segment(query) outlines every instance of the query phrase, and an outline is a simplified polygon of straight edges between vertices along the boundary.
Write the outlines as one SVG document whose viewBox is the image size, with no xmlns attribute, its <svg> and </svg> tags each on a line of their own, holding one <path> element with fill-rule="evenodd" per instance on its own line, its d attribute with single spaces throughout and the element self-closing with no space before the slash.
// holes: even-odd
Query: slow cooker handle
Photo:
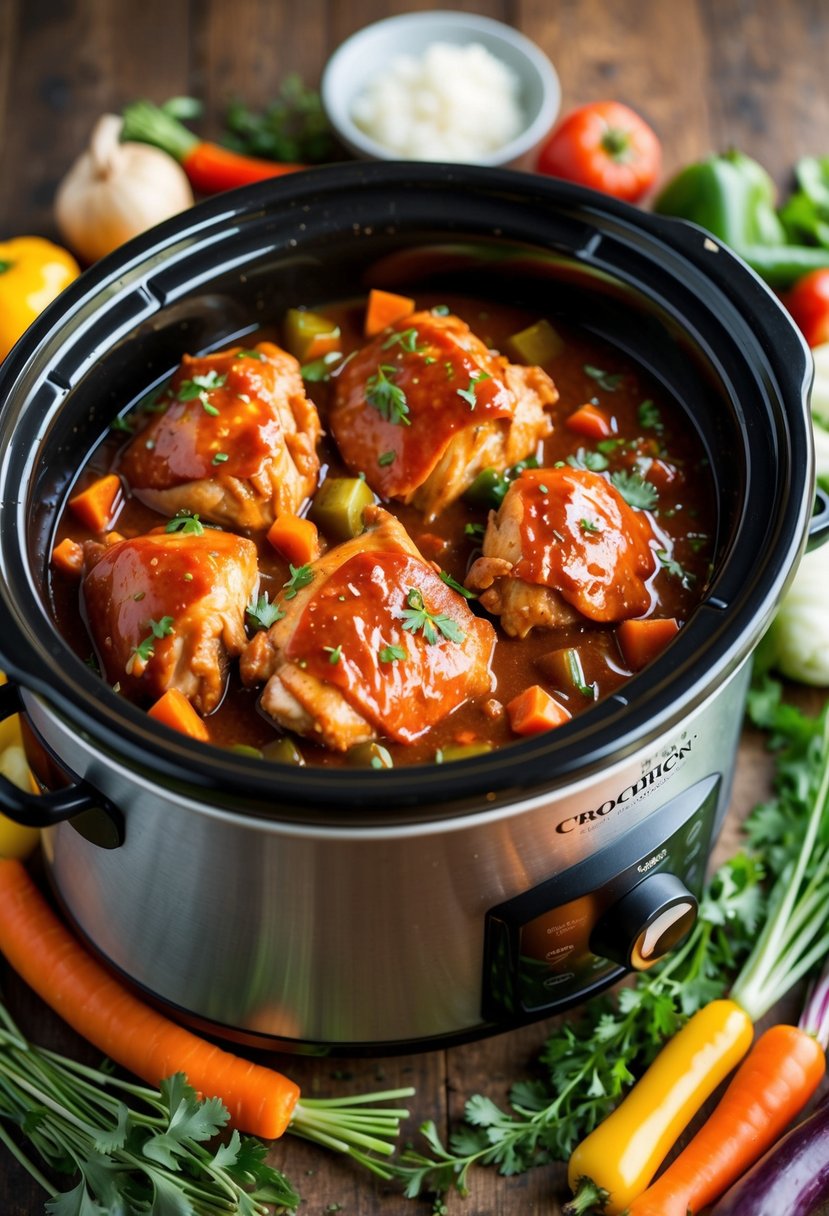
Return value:
<svg viewBox="0 0 829 1216">
<path fill-rule="evenodd" d="M 820 487 L 815 488 L 815 504 L 809 526 L 807 539 L 806 550 L 811 551 L 825 543 L 829 538 L 829 494 Z"/>
<path fill-rule="evenodd" d="M 99 811 L 102 806 L 103 798 L 91 786 L 79 781 L 59 790 L 37 794 L 21 789 L 4 776 L 0 775 L 0 812 L 15 822 L 27 827 L 40 828 L 52 826 L 88 811 Z M 10 682 L 0 686 L 0 722 L 23 710 L 18 687 Z"/>
</svg>

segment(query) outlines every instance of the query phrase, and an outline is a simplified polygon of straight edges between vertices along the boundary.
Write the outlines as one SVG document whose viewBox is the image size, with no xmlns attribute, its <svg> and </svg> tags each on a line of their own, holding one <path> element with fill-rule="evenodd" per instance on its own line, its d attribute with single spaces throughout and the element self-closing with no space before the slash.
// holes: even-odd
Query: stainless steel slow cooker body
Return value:
<svg viewBox="0 0 829 1216">
<path fill-rule="evenodd" d="M 24 709 L 35 770 L 54 791 L 35 801 L 0 782 L 0 808 L 24 821 L 47 823 L 45 855 L 56 894 L 77 926 L 104 958 L 147 993 L 197 1022 L 242 1040 L 353 1049 L 426 1045 L 516 1024 L 576 1001 L 619 975 L 643 940 L 685 925 L 728 796 L 751 652 L 788 583 L 809 534 L 813 501 L 806 348 L 775 299 L 743 265 L 698 229 L 664 221 L 574 187 L 505 171 L 386 164 L 337 166 L 249 188 L 197 207 L 96 266 L 38 321 L 0 369 L 0 660 L 13 680 L 0 694 L 0 713 Z M 172 735 L 103 686 L 61 639 L 50 614 L 46 556 L 56 513 L 81 463 L 117 413 L 167 378 L 183 351 L 210 350 L 279 318 L 286 307 L 355 295 L 371 285 L 462 292 L 570 316 L 635 356 L 677 400 L 702 435 L 714 471 L 719 523 L 714 570 L 701 604 L 662 659 L 566 728 L 475 760 L 387 772 L 295 769 L 224 753 Z M 823 519 L 811 526 L 815 540 L 827 530 Z"/>
</svg>

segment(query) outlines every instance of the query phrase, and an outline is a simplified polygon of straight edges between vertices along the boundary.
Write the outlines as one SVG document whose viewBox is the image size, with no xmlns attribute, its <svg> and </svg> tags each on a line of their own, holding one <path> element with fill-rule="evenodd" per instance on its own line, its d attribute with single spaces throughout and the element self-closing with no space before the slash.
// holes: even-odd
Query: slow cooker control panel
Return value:
<svg viewBox="0 0 829 1216">
<path fill-rule="evenodd" d="M 623 969 L 645 970 L 681 942 L 693 926 L 708 859 L 721 779 L 717 774 L 695 784 L 596 855 L 488 911 L 486 922 L 483 999 L 483 1015 L 489 1022 L 542 1013 L 577 1002 L 621 975 Z"/>
</svg>

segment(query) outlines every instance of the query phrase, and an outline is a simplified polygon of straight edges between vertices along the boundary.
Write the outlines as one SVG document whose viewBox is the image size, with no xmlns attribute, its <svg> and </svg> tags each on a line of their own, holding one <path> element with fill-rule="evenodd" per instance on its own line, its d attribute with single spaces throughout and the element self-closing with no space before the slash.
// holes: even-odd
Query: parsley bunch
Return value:
<svg viewBox="0 0 829 1216">
<path fill-rule="evenodd" d="M 52 1216 L 268 1216 L 272 1212 L 294 1212 L 301 1199 L 282 1173 L 266 1163 L 268 1146 L 254 1137 L 233 1132 L 219 1141 L 230 1113 L 218 1098 L 200 1099 L 181 1072 L 163 1081 L 157 1091 L 125 1080 L 27 1042 L 0 999 L 0 1141 L 50 1196 L 45 1211 Z M 288 1129 L 291 1134 L 365 1163 L 375 1174 L 384 1157 L 392 1154 L 402 1119 L 408 1117 L 409 1109 L 382 1104 L 414 1095 L 411 1086 L 373 1093 L 314 1099 L 304 1097 L 296 1104 Z M 7 1131 L 6 1123 L 18 1128 L 52 1171 L 79 1177 L 72 1190 L 58 1191 Z"/>
<path fill-rule="evenodd" d="M 781 875 L 790 873 L 802 849 L 810 821 L 814 824 L 814 798 L 827 764 L 827 709 L 816 719 L 783 702 L 780 685 L 769 679 L 756 683 L 748 699 L 751 722 L 769 732 L 776 759 L 773 798 L 754 809 L 744 826 L 749 848 L 724 863 L 709 880 L 701 900 L 697 922 L 681 948 L 647 972 L 637 974 L 630 983 L 587 1003 L 581 1016 L 555 1027 L 538 1058 L 542 1077 L 512 1086 L 506 1111 L 485 1095 L 473 1095 L 465 1105 L 465 1120 L 444 1143 L 433 1123 L 424 1123 L 420 1129 L 429 1151 L 406 1150 L 396 1161 L 377 1166 L 385 1178 L 402 1180 L 409 1198 L 428 1192 L 440 1194 L 454 1187 L 463 1195 L 469 1170 L 475 1164 L 497 1165 L 503 1175 L 515 1174 L 551 1160 L 566 1160 L 577 1143 L 611 1112 L 636 1077 L 651 1062 L 666 1041 L 697 1009 L 726 993 L 756 944 L 759 926 L 769 919 L 769 889 Z M 803 874 L 806 884 L 829 847 L 829 822 L 820 822 L 811 869 Z"/>
<path fill-rule="evenodd" d="M 283 1174 L 265 1162 L 267 1147 L 262 1142 L 234 1131 L 228 1140 L 207 1147 L 227 1124 L 228 1112 L 218 1099 L 199 1099 L 181 1073 L 164 1080 L 158 1092 L 123 1081 L 26 1042 L 0 1002 L 0 1138 L 50 1196 L 45 1209 L 51 1216 L 137 1216 L 138 1212 L 153 1216 L 266 1216 L 272 1203 L 278 1212 L 293 1211 L 301 1200 Z M 47 1165 L 55 1172 L 81 1176 L 71 1191 L 57 1191 L 5 1130 L 5 1121 L 19 1127 Z"/>
</svg>

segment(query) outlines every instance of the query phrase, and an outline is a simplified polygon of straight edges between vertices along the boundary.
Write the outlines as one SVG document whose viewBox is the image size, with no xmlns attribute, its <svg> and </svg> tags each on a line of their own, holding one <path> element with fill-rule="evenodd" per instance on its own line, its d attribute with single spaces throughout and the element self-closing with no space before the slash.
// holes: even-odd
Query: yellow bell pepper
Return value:
<svg viewBox="0 0 829 1216">
<path fill-rule="evenodd" d="M 623 1101 L 572 1153 L 568 1167 L 568 1183 L 576 1195 L 562 1210 L 571 1216 L 599 1207 L 605 1216 L 618 1216 L 644 1190 L 686 1126 L 716 1088 L 747 1053 L 753 1037 L 753 1024 L 747 1013 L 733 1001 L 724 999 L 710 1002 L 695 1013 L 669 1041 Z"/>
<path fill-rule="evenodd" d="M 0 723 L 0 773 L 23 789 L 31 789 L 36 792 L 36 787 L 26 762 L 18 715 L 13 715 Z M 31 853 L 37 844 L 40 836 L 39 830 L 21 826 L 0 813 L 0 857 L 23 859 Z M 6 676 L 0 671 L 0 685 L 6 682 Z"/>
<path fill-rule="evenodd" d="M 42 310 L 81 273 L 78 263 L 66 250 L 43 238 L 24 236 L 0 242 L 0 361 L 4 358 L 18 339 Z"/>
</svg>

